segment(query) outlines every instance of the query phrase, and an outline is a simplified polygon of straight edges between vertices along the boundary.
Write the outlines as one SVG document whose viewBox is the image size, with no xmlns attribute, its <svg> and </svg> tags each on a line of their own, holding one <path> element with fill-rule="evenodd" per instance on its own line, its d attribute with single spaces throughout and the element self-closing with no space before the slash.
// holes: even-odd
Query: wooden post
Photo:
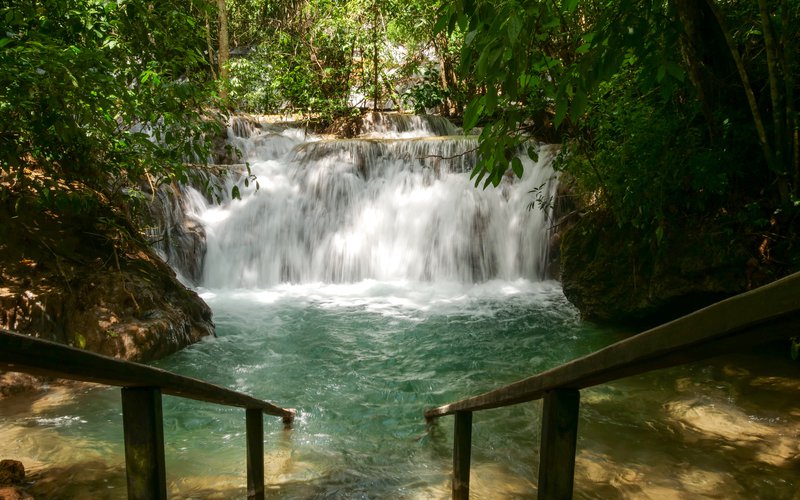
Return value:
<svg viewBox="0 0 800 500">
<path fill-rule="evenodd" d="M 472 412 L 460 412 L 455 412 L 454 439 L 453 471 L 452 490 L 452 498 L 455 500 L 467 500 L 469 496 L 470 467 L 471 453 Z"/>
<path fill-rule="evenodd" d="M 248 500 L 264 500 L 265 496 L 264 463 L 264 450 L 263 413 L 261 409 L 246 409 L 246 416 L 247 464 L 247 488 Z"/>
<path fill-rule="evenodd" d="M 554 499 L 563 500 L 572 498 L 579 408 L 580 392 L 575 389 L 558 389 L 547 392 L 544 396 L 539 472 L 538 499 Z"/>
<path fill-rule="evenodd" d="M 167 499 L 166 486 L 161 390 L 157 387 L 122 388 L 122 402 L 128 498 L 132 500 L 163 500 Z"/>
</svg>

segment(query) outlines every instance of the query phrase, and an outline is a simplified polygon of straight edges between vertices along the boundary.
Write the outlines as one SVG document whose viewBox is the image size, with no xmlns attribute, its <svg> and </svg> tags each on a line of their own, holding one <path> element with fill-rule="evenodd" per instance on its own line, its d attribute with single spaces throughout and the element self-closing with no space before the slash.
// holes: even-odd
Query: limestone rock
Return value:
<svg viewBox="0 0 800 500">
<path fill-rule="evenodd" d="M 192 291 L 179 282 L 171 268 L 162 261 L 147 244 L 136 236 L 135 230 L 123 216 L 102 205 L 94 209 L 73 213 L 44 210 L 23 198 L 18 205 L 13 196 L 0 203 L 0 327 L 127 360 L 146 361 L 163 357 L 214 333 L 210 308 Z"/>
</svg>

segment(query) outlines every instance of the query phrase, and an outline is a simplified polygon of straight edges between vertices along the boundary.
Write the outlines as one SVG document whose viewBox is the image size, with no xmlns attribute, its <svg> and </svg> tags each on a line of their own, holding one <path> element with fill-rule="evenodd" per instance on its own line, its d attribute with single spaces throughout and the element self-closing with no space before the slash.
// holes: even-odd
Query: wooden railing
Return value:
<svg viewBox="0 0 800 500">
<path fill-rule="evenodd" d="M 545 499 L 567 499 L 572 497 L 580 390 L 610 381 L 659 369 L 688 363 L 735 351 L 742 350 L 767 342 L 800 335 L 800 272 L 768 285 L 723 301 L 676 320 L 654 328 L 558 367 L 486 393 L 427 410 L 424 415 L 428 421 L 450 414 L 455 415 L 452 494 L 454 499 L 467 499 L 469 494 L 472 412 L 543 399 L 543 411 L 538 482 L 538 497 Z"/>
<path fill-rule="evenodd" d="M 82 350 L 0 329 L 0 370 L 14 371 L 121 387 L 128 498 L 139 500 L 158 500 L 167 499 L 161 395 L 166 394 L 223 405 L 245 408 L 246 421 L 247 490 L 249 499 L 263 499 L 265 494 L 264 481 L 264 449 L 263 414 L 281 417 L 285 426 L 291 426 L 295 412 L 229 389 L 141 364 L 119 360 Z"/>
</svg>

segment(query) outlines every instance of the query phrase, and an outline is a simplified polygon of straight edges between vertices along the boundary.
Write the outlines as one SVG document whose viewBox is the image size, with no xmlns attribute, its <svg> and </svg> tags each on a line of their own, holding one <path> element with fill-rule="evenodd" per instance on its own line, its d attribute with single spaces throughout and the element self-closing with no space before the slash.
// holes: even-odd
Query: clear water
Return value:
<svg viewBox="0 0 800 500">
<path fill-rule="evenodd" d="M 581 323 L 555 283 L 518 281 L 467 286 L 454 283 L 431 284 L 369 281 L 348 285 L 283 285 L 261 290 L 201 290 L 215 312 L 219 338 L 204 341 L 157 363 L 161 367 L 240 390 L 299 411 L 294 428 L 285 431 L 277 418 L 265 416 L 267 484 L 276 498 L 447 498 L 452 458 L 452 418 L 446 417 L 429 428 L 422 417 L 426 408 L 485 391 L 587 353 L 619 338 L 620 334 Z M 580 498 L 796 498 L 800 423 L 795 365 L 771 354 L 734 358 L 657 373 L 583 392 L 575 494 Z M 119 390 L 99 388 L 72 392 L 48 405 L 48 400 L 32 399 L 3 407 L 0 428 L 0 454 L 34 465 L 36 498 L 125 498 Z M 170 498 L 243 498 L 245 494 L 244 411 L 165 396 L 164 417 Z M 534 403 L 476 413 L 473 434 L 473 498 L 529 498 L 535 495 L 541 405 Z"/>
<path fill-rule="evenodd" d="M 186 213 L 204 226 L 209 241 L 200 293 L 214 311 L 217 335 L 154 364 L 160 367 L 229 387 L 298 411 L 294 427 L 285 431 L 278 418 L 266 417 L 266 481 L 275 498 L 429 499 L 449 497 L 453 418 L 445 417 L 429 427 L 422 416 L 425 409 L 498 387 L 581 356 L 620 339 L 627 334 L 582 323 L 557 283 L 545 280 L 549 220 L 545 211 L 525 211 L 534 191 L 553 194 L 552 149 L 542 148 L 538 163 L 527 161 L 522 181 L 505 180 L 497 190 L 475 190 L 469 180 L 471 139 L 432 138 L 423 120 L 378 120 L 365 139 L 321 142 L 296 131 L 236 121 L 229 134 L 259 176 L 260 190 L 241 186 L 243 197 L 215 207 L 188 192 Z M 656 373 L 582 392 L 575 496 L 583 498 L 795 498 L 800 474 L 800 408 L 796 366 L 780 355 L 752 355 Z M 11 400 L 0 407 L 0 458 L 19 458 L 33 471 L 31 491 L 37 498 L 126 498 L 119 390 L 82 388 Z M 244 410 L 164 397 L 164 425 L 170 498 L 245 498 Z M 481 500 L 535 497 L 540 415 L 540 402 L 476 413 L 473 427 L 472 496 Z"/>
</svg>

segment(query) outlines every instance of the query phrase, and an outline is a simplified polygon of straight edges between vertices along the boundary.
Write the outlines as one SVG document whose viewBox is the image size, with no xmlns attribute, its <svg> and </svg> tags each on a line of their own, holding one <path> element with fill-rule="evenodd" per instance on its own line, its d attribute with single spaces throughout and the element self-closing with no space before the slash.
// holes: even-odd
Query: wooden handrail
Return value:
<svg viewBox="0 0 800 500">
<path fill-rule="evenodd" d="M 294 412 L 247 395 L 196 379 L 179 375 L 160 369 L 137 363 L 121 360 L 60 344 L 0 329 L 0 370 L 16 371 L 37 375 L 55 377 L 121 387 L 160 387 L 162 393 L 217 404 L 251 409 L 258 408 L 267 414 L 284 418 L 290 423 L 294 416 Z"/>
<path fill-rule="evenodd" d="M 246 409 L 248 499 L 264 499 L 263 434 L 263 413 L 281 417 L 285 426 L 291 426 L 295 412 L 238 392 L 199 380 L 141 364 L 117 359 L 0 329 L 0 369 L 122 387 L 123 422 L 129 499 L 149 500 L 166 498 L 166 483 L 161 402 L 161 393 L 207 402 Z"/>
<path fill-rule="evenodd" d="M 800 272 L 776 282 L 717 303 L 693 313 L 621 341 L 583 357 L 552 369 L 483 394 L 427 410 L 425 416 L 430 419 L 452 414 L 458 411 L 474 411 L 506 406 L 542 398 L 547 391 L 561 388 L 580 389 L 662 368 L 684 364 L 788 336 L 787 327 L 800 325 Z"/>
<path fill-rule="evenodd" d="M 477 411 L 508 406 L 545 398 L 539 481 L 539 498 L 570 498 L 572 493 L 572 472 L 564 475 L 562 471 L 573 471 L 574 463 L 574 444 L 576 436 L 579 390 L 627 377 L 663 368 L 685 364 L 752 347 L 771 341 L 800 335 L 800 272 L 765 286 L 722 301 L 675 320 L 616 343 L 583 357 L 544 372 L 485 393 L 426 410 L 424 415 L 428 421 L 447 415 L 463 416 Z M 453 498 L 468 498 L 468 478 L 457 477 L 464 468 L 464 464 L 454 467 Z M 571 446 L 573 451 L 568 461 L 557 451 Z M 460 448 L 457 454 L 469 461 L 469 453 Z M 456 443 L 469 442 L 464 436 L 456 436 Z M 551 463 L 546 456 L 558 456 L 558 463 Z M 554 430 L 553 426 L 563 426 L 564 421 L 571 422 L 565 428 Z M 469 426 L 461 425 L 461 432 L 471 432 Z"/>
</svg>

